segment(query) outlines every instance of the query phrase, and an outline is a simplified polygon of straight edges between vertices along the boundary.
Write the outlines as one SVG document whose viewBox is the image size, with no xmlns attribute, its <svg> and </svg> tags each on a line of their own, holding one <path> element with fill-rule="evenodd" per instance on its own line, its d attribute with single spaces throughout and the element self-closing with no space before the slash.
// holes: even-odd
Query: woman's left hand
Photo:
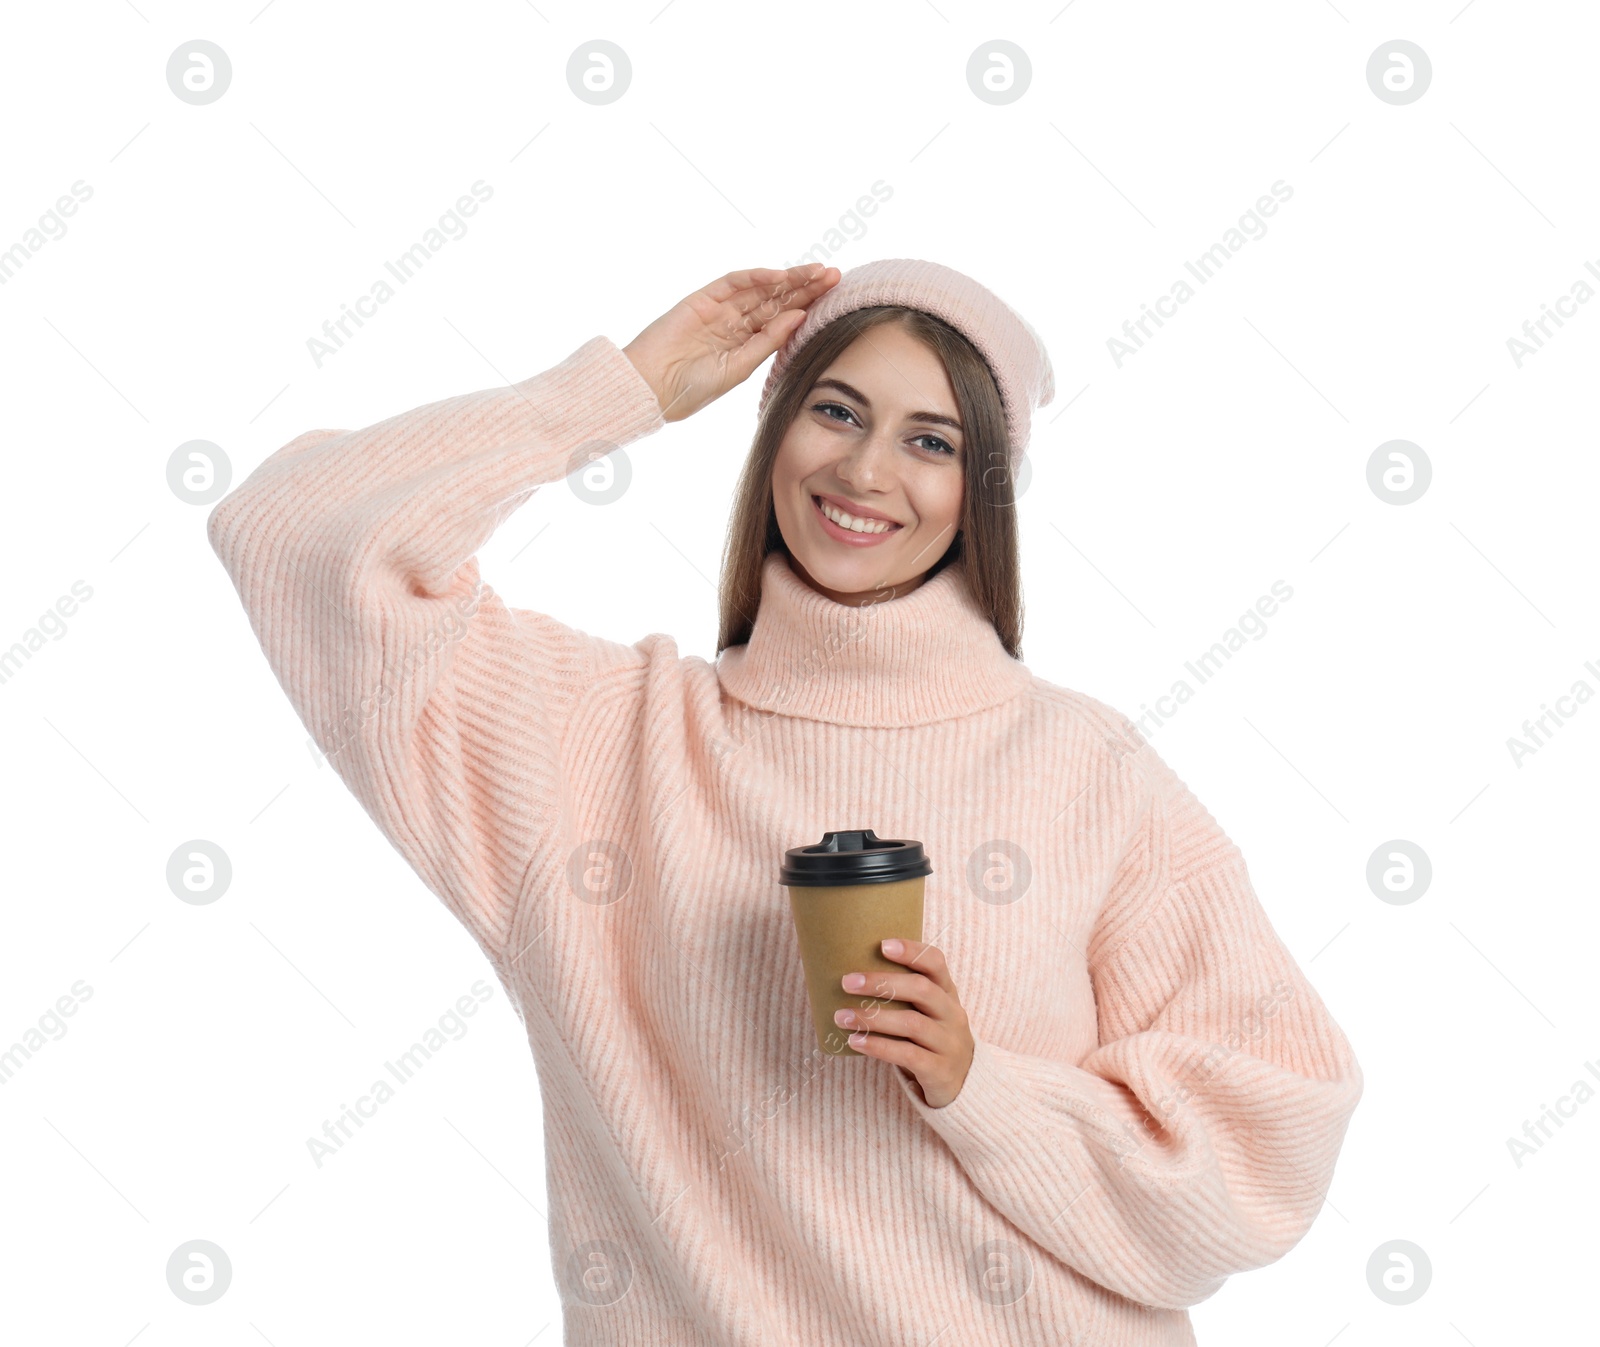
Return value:
<svg viewBox="0 0 1600 1347">
<path fill-rule="evenodd" d="M 836 1023 L 851 1031 L 848 1045 L 860 1052 L 892 1063 L 916 1076 L 925 1102 L 931 1108 L 943 1107 L 959 1095 L 974 1056 L 974 1041 L 942 951 L 926 942 L 886 940 L 882 946 L 884 956 L 918 971 L 851 973 L 842 978 L 843 990 L 861 993 L 859 1008 L 836 1012 Z M 890 1000 L 910 1003 L 915 1009 L 883 1005 Z"/>
</svg>

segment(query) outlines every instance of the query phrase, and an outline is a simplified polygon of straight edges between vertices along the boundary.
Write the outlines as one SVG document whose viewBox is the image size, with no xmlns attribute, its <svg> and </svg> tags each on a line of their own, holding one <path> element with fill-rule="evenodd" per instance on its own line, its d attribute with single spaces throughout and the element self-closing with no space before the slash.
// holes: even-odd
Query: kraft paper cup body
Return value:
<svg viewBox="0 0 1600 1347">
<path fill-rule="evenodd" d="M 865 1057 L 847 1043 L 848 1034 L 857 1030 L 840 1027 L 833 1018 L 838 1009 L 856 1010 L 870 1033 L 876 1013 L 882 1009 L 914 1008 L 910 1003 L 873 996 L 871 976 L 874 972 L 905 972 L 906 966 L 889 960 L 881 953 L 880 942 L 890 938 L 922 941 L 925 876 L 919 875 L 892 881 L 832 886 L 787 886 L 793 923 L 804 967 L 810 1005 L 820 1050 L 831 1055 Z M 840 983 L 845 974 L 855 971 L 867 974 L 870 982 L 862 992 L 846 992 Z"/>
</svg>

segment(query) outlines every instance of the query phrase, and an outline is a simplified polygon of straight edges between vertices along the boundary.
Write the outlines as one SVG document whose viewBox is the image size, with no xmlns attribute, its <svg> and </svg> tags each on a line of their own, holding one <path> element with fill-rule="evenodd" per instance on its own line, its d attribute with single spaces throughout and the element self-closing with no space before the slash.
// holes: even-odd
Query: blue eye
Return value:
<svg viewBox="0 0 1600 1347">
<path fill-rule="evenodd" d="M 852 410 L 836 402 L 824 401 L 813 405 L 811 409 L 826 414 L 832 411 L 842 412 L 849 421 L 854 422 L 856 418 Z M 957 451 L 941 438 L 931 433 L 926 433 L 916 439 L 932 441 L 938 448 L 930 448 L 929 452 L 953 457 Z M 830 415 L 829 419 L 841 419 Z"/>
</svg>

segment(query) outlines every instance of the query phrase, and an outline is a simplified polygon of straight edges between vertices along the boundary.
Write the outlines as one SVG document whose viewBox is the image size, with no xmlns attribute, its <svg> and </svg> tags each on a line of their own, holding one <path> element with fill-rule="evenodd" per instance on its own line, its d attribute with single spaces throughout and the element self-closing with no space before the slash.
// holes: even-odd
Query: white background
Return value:
<svg viewBox="0 0 1600 1347">
<path fill-rule="evenodd" d="M 225 450 L 234 481 L 304 429 L 362 426 L 439 397 L 527 378 L 602 332 L 621 345 L 681 296 L 732 269 L 800 261 L 881 179 L 893 196 L 816 260 L 929 257 L 970 273 L 1019 308 L 1049 345 L 1059 394 L 1036 418 L 1022 517 L 1029 667 L 1136 717 L 1277 580 L 1294 596 L 1151 740 L 1244 850 L 1261 902 L 1353 1042 L 1368 1081 L 1326 1207 L 1300 1246 L 1192 1311 L 1201 1344 L 1510 1343 L 1582 1329 L 1588 1318 L 1600 1101 L 1587 1101 L 1520 1167 L 1506 1142 L 1599 1064 L 1594 857 L 1596 698 L 1518 764 L 1506 741 L 1579 680 L 1600 691 L 1600 629 L 1593 592 L 1598 303 L 1582 304 L 1519 369 L 1506 342 L 1600 265 L 1600 200 L 1592 173 L 1599 23 L 1581 3 L 969 4 L 585 4 L 192 5 L 107 2 L 11 10 L 0 65 L 5 134 L 0 250 L 22 244 L 0 293 L 6 456 L 1 651 L 82 581 L 93 595 L 0 686 L 7 876 L 0 978 L 0 1049 L 53 1025 L 0 1089 L 6 1338 L 67 1343 L 557 1342 L 537 1082 L 522 1027 L 479 950 L 312 755 L 203 533 L 207 510 L 168 488 L 172 451 L 196 438 Z M 552 485 L 509 519 L 483 554 L 484 575 L 506 599 L 622 641 L 668 631 L 685 654 L 714 655 L 716 575 L 733 485 L 767 368 L 704 411 L 630 447 L 633 487 L 605 510 Z M 495 992 L 468 1028 L 320 1169 L 305 1144 L 480 978 Z M 481 178 L 494 193 L 458 238 L 319 369 L 307 343 Z M 1281 180 L 1293 197 L 1120 368 L 1106 344 Z M 227 1295 L 196 1308 L 168 1290 L 166 1260 L 191 1238 L 221 1245 L 234 1269 Z M 568 56 L 596 37 L 622 46 L 634 70 L 624 97 L 593 107 L 568 88 Z M 166 881 L 168 858 L 194 838 L 222 848 L 234 877 L 217 903 L 180 903 Z M 1416 902 L 1381 902 L 1366 881 L 1367 858 L 1392 838 L 1423 848 L 1434 879 Z M 1433 469 L 1421 499 L 1395 506 L 1368 486 L 1368 458 L 1393 438 L 1420 445 Z M 1368 1259 L 1396 1238 L 1421 1246 L 1433 1270 L 1421 1299 L 1395 1307 L 1369 1288 Z M 1001 37 L 1031 58 L 1026 95 L 996 107 L 968 88 L 968 57 Z M 168 57 L 202 37 L 232 60 L 226 95 L 197 107 L 170 91 Z M 1368 57 L 1399 37 L 1432 59 L 1426 94 L 1395 106 L 1368 87 Z M 58 239 L 30 234 L 76 180 L 93 189 Z"/>
</svg>

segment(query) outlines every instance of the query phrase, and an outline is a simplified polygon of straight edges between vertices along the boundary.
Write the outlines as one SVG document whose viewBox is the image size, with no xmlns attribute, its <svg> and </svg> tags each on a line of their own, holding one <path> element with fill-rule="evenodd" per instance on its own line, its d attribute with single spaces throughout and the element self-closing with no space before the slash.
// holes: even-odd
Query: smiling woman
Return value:
<svg viewBox="0 0 1600 1347">
<path fill-rule="evenodd" d="M 1042 342 L 998 296 L 949 267 L 900 258 L 855 269 L 734 270 L 683 298 L 623 348 L 596 334 L 549 369 L 348 430 L 310 430 L 281 446 L 214 508 L 207 527 L 281 684 L 317 743 L 386 837 L 477 941 L 518 1008 L 540 1076 L 552 1260 L 568 1344 L 961 1343 L 962 1347 L 1193 1343 L 1185 1309 L 1294 1246 L 1321 1209 L 1363 1078 L 1348 1042 L 1272 928 L 1236 845 L 1124 716 L 1088 695 L 1045 682 L 1022 664 L 1013 474 L 1052 382 Z M 695 412 L 748 378 L 773 357 L 728 541 L 717 659 L 686 655 L 660 632 L 627 644 L 506 603 L 482 579 L 475 554 L 519 504 L 568 475 L 596 441 L 620 448 Z M 821 1054 L 779 865 L 797 840 L 869 822 L 882 837 L 919 838 L 929 859 L 923 926 L 935 939 L 883 939 L 882 958 L 841 976 L 850 1055 Z"/>
<path fill-rule="evenodd" d="M 945 557 L 958 530 L 963 496 L 963 456 L 956 398 L 939 356 L 901 322 L 884 321 L 858 335 L 815 383 L 805 411 L 788 426 L 773 466 L 771 492 L 776 520 L 797 573 L 816 590 L 841 603 L 861 603 L 896 597 L 916 589 L 932 565 Z M 926 401 L 944 410 L 919 410 Z"/>
<path fill-rule="evenodd" d="M 1020 659 L 1021 591 L 1013 470 L 1017 458 L 1000 389 L 984 358 L 957 329 L 924 309 L 888 303 L 852 309 L 845 320 L 828 323 L 768 377 L 757 431 L 736 492 L 723 568 L 719 650 L 747 642 L 760 600 L 763 564 L 778 549 L 805 584 L 836 602 L 861 605 L 905 596 L 954 562 L 964 561 L 968 584 L 1009 654 Z M 1040 393 L 1050 378 L 1047 362 L 1036 375 Z"/>
</svg>

